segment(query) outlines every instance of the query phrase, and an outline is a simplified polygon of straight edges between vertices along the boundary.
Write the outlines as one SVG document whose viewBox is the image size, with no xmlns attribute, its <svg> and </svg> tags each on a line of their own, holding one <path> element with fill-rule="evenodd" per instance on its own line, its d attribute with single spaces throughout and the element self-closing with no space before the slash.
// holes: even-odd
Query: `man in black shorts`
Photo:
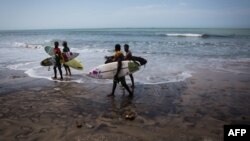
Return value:
<svg viewBox="0 0 250 141">
<path fill-rule="evenodd" d="M 116 44 L 115 47 L 115 54 L 112 58 L 114 62 L 116 61 L 118 62 L 117 71 L 114 77 L 113 84 L 112 93 L 107 96 L 110 97 L 114 97 L 114 93 L 117 85 L 117 83 L 121 82 L 122 86 L 129 92 L 129 96 L 133 97 L 131 96 L 133 96 L 133 92 L 131 91 L 126 83 L 125 76 L 119 77 L 118 76 L 119 73 L 122 68 L 122 61 L 124 60 L 124 56 L 122 52 L 121 51 L 120 52 L 121 48 L 120 44 Z"/>
</svg>

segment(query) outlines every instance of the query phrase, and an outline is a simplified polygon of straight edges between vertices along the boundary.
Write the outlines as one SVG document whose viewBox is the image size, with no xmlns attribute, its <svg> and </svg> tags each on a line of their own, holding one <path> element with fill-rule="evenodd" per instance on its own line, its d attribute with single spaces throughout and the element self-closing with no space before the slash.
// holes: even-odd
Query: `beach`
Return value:
<svg viewBox="0 0 250 141">
<path fill-rule="evenodd" d="M 242 73 L 222 72 L 207 70 L 201 70 L 189 78 L 182 82 L 177 82 L 152 85 L 140 84 L 136 85 L 133 98 L 129 98 L 127 92 L 124 93 L 123 89 L 118 87 L 114 98 L 109 98 L 105 96 L 110 93 L 112 84 L 88 84 L 60 82 L 29 77 L 21 71 L 5 70 L 1 74 L 0 117 L 0 140 L 52 140 L 99 141 L 113 140 L 122 141 L 132 140 L 136 141 L 165 140 L 188 141 L 194 140 L 215 141 L 223 140 L 223 125 L 234 124 L 250 124 L 250 95 L 250 75 Z M 135 113 L 135 119 L 126 119 L 126 113 Z M 244 65 L 249 67 L 249 63 Z"/>
<path fill-rule="evenodd" d="M 121 141 L 163 141 L 167 140 L 178 141 L 223 141 L 223 126 L 235 124 L 250 124 L 250 95 L 250 70 L 250 29 L 190 29 L 134 28 L 132 29 L 80 29 L 5 31 L 0 31 L 0 57 L 0 140 L 47 141 L 108 141 L 112 140 Z M 135 82 L 134 97 L 128 97 L 128 93 L 118 84 L 114 99 L 106 96 L 112 92 L 112 80 L 98 79 L 91 78 L 87 76 L 90 70 L 104 63 L 104 56 L 114 55 L 114 45 L 120 43 L 123 49 L 124 44 L 128 44 L 134 56 L 139 56 L 147 59 L 147 64 L 134 73 Z M 59 49 L 63 41 L 67 41 L 72 52 L 80 53 L 76 59 L 83 64 L 83 70 L 76 70 L 72 68 L 72 77 L 65 76 L 63 81 L 53 80 L 53 67 L 45 67 L 40 65 L 41 60 L 50 57 L 44 50 L 45 46 L 53 46 L 55 41 L 59 41 Z M 126 76 L 127 84 L 131 86 L 130 78 Z M 62 68 L 64 76 L 66 71 Z"/>
<path fill-rule="evenodd" d="M 44 0 L 40 1 L 28 0 L 0 1 L 0 141 L 208 141 L 249 140 L 250 112 L 250 0 L 158 0 L 118 1 L 112 0 L 104 1 L 92 0 L 58 1 Z"/>
</svg>

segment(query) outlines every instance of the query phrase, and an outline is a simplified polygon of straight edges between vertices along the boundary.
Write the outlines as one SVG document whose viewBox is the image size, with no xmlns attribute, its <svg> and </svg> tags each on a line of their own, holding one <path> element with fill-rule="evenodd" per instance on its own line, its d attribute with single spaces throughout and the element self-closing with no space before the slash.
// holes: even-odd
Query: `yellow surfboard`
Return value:
<svg viewBox="0 0 250 141">
<path fill-rule="evenodd" d="M 79 60 L 75 59 L 73 59 L 67 62 L 63 61 L 65 60 L 63 59 L 61 61 L 62 64 L 65 64 L 74 69 L 81 70 L 83 70 L 83 66 Z M 44 48 L 47 53 L 52 56 L 54 55 L 53 47 L 49 46 L 47 46 Z M 63 58 L 63 57 L 62 55 L 61 58 Z"/>
<path fill-rule="evenodd" d="M 64 64 L 67 65 L 72 68 L 79 70 L 83 70 L 83 66 L 80 62 L 80 61 L 76 59 L 73 59 L 69 61 Z"/>
</svg>

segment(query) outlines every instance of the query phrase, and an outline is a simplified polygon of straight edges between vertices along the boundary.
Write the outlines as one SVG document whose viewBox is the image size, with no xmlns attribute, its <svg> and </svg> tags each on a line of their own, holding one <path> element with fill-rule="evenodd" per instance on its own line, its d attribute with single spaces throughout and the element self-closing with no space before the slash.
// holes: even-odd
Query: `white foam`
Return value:
<svg viewBox="0 0 250 141">
<path fill-rule="evenodd" d="M 164 77 L 158 77 L 160 76 L 154 77 L 146 77 L 146 80 L 135 79 L 135 82 L 138 82 L 142 84 L 147 84 L 149 85 L 162 84 L 176 82 L 180 82 L 186 80 L 188 78 L 192 77 L 192 72 L 182 72 L 182 73 L 175 75 L 168 76 Z M 153 78 L 153 82 L 152 80 Z"/>
<path fill-rule="evenodd" d="M 44 47 L 43 45 L 37 44 L 31 44 L 19 42 L 14 42 L 13 46 L 27 48 L 36 49 L 40 49 Z"/>
<path fill-rule="evenodd" d="M 82 79 L 81 81 L 82 77 L 80 77 L 76 79 L 73 77 L 67 76 L 65 77 L 64 75 L 64 80 L 58 80 L 52 79 L 51 75 L 53 75 L 51 71 L 50 70 L 49 73 L 46 73 L 46 71 L 48 72 L 46 69 L 47 68 L 45 68 L 41 66 L 37 66 L 39 67 L 35 67 L 27 70 L 24 72 L 29 76 L 35 78 L 48 79 L 46 80 L 61 82 L 68 82 L 66 83 L 72 82 L 81 83 L 82 81 Z M 38 70 L 40 70 L 44 72 L 44 73 L 39 73 Z"/>
<path fill-rule="evenodd" d="M 204 35 L 202 34 L 187 33 L 170 33 L 168 34 L 164 34 L 167 36 L 181 37 L 201 37 Z"/>
<path fill-rule="evenodd" d="M 70 48 L 70 51 L 74 52 L 83 53 L 110 53 L 110 50 L 108 49 L 102 49 L 96 48 L 96 49 L 82 48 Z"/>
<path fill-rule="evenodd" d="M 14 42 L 13 45 L 19 47 L 24 47 L 28 44 L 24 43 L 18 42 Z"/>
<path fill-rule="evenodd" d="M 8 69 L 17 70 L 23 70 L 23 71 L 27 70 L 28 67 L 27 66 L 31 64 L 35 63 L 37 62 L 25 62 L 27 63 L 22 63 L 10 65 L 7 66 Z"/>
<path fill-rule="evenodd" d="M 62 81 L 58 80 L 54 80 L 50 77 L 53 75 L 53 68 L 52 66 L 49 72 L 47 67 L 38 66 L 39 62 L 28 62 L 26 63 L 22 63 L 6 66 L 10 69 L 18 70 L 22 70 L 29 76 L 35 78 L 39 78 L 46 79 L 51 81 L 66 82 L 86 83 L 106 84 L 108 84 L 112 83 L 112 80 L 98 79 L 87 77 L 86 73 L 82 72 L 83 71 L 78 71 L 71 69 L 72 71 L 73 76 Z M 173 82 L 178 82 L 183 81 L 187 78 L 191 77 L 192 76 L 190 72 L 182 72 L 177 74 L 171 73 L 162 73 L 158 75 L 157 73 L 151 72 L 151 73 L 146 71 L 149 71 L 144 69 L 146 68 L 142 69 L 137 73 L 133 75 L 135 75 L 135 81 L 140 83 L 141 84 L 159 84 Z M 145 77 L 146 75 L 148 73 L 149 77 Z"/>
<path fill-rule="evenodd" d="M 51 43 L 53 41 L 51 39 L 47 39 L 43 41 L 46 43 Z"/>
<path fill-rule="evenodd" d="M 35 69 L 37 69 L 41 68 L 40 65 L 39 67 L 35 67 L 27 70 L 24 72 L 29 76 L 35 78 L 42 78 L 50 80 L 52 80 L 52 78 L 51 77 L 38 75 L 36 74 Z"/>
</svg>

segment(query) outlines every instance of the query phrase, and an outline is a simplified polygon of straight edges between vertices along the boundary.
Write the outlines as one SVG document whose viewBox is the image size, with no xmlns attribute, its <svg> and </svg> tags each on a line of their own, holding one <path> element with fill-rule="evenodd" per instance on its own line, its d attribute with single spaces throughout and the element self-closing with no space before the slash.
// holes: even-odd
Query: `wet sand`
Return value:
<svg viewBox="0 0 250 141">
<path fill-rule="evenodd" d="M 136 85 L 133 98 L 128 98 L 128 93 L 118 86 L 115 94 L 115 98 L 107 98 L 106 95 L 110 93 L 112 84 L 92 84 L 62 83 L 41 79 L 30 78 L 21 71 L 14 71 L 6 70 L 0 73 L 1 80 L 0 83 L 0 140 L 14 140 L 27 141 L 31 140 L 48 141 L 66 140 L 75 141 L 149 141 L 153 140 L 162 141 L 168 140 L 181 141 L 218 141 L 223 140 L 223 125 L 228 124 L 250 124 L 250 78 L 249 74 L 201 70 L 190 78 L 183 82 L 170 83 L 155 85 Z M 135 115 L 133 120 L 126 119 L 128 115 Z"/>
</svg>

